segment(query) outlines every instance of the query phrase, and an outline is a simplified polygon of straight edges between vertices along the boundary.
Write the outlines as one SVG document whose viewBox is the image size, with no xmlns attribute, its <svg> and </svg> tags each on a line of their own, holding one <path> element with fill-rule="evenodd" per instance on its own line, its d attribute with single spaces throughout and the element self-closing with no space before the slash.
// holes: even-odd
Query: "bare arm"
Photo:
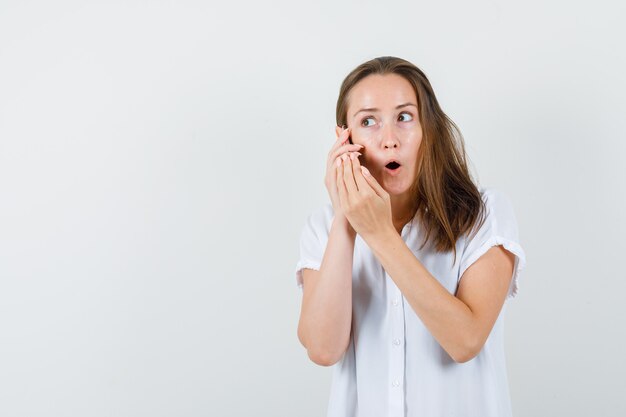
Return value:
<svg viewBox="0 0 626 417">
<path fill-rule="evenodd" d="M 387 234 L 369 242 L 375 255 L 406 298 L 412 308 L 442 347 L 455 361 L 461 363 L 469 361 L 479 353 L 491 331 L 503 305 L 512 277 L 515 256 L 500 246 L 491 248 L 464 272 L 456 297 L 446 290 L 415 256 L 402 239 L 395 231 L 390 230 Z"/>
<path fill-rule="evenodd" d="M 298 328 L 298 336 L 312 361 L 319 365 L 326 366 L 332 365 L 338 361 L 348 347 L 351 329 L 352 313 L 352 269 L 354 249 L 356 235 L 343 216 L 341 220 L 334 220 L 331 227 L 327 244 L 319 272 L 312 269 L 303 269 L 303 297 Z"/>
</svg>

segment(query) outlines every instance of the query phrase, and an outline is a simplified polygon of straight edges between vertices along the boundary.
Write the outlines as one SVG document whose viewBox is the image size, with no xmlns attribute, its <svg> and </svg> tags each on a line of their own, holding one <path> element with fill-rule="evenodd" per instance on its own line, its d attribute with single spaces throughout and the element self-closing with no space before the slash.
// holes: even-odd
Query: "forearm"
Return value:
<svg viewBox="0 0 626 417">
<path fill-rule="evenodd" d="M 371 239 L 367 242 L 378 260 L 405 297 L 412 308 L 433 336 L 447 353 L 457 362 L 462 362 L 470 358 L 474 343 L 474 317 L 469 307 L 440 284 L 415 256 L 395 230 L 390 231 Z"/>
<path fill-rule="evenodd" d="M 350 231 L 345 222 L 335 221 L 332 224 L 317 281 L 311 289 L 306 305 L 303 303 L 302 323 L 305 342 L 310 357 L 323 358 L 319 361 L 329 364 L 334 363 L 348 347 L 352 317 L 352 270 L 354 247 L 356 234 Z"/>
</svg>

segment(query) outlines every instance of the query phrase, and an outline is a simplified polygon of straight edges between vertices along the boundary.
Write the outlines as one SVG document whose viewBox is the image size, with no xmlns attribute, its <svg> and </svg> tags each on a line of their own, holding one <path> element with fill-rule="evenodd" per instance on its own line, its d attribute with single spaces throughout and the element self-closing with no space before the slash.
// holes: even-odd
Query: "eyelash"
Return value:
<svg viewBox="0 0 626 417">
<path fill-rule="evenodd" d="M 363 122 L 367 120 L 368 119 L 375 117 L 371 115 L 369 116 L 367 116 L 361 120 L 361 125 L 363 125 Z M 400 115 L 405 114 L 409 115 L 413 118 L 414 117 L 412 113 L 408 112 L 405 111 L 405 112 L 400 113 Z M 370 127 L 368 126 L 362 126 L 365 127 Z M 410 121 L 412 121 L 411 119 Z"/>
</svg>

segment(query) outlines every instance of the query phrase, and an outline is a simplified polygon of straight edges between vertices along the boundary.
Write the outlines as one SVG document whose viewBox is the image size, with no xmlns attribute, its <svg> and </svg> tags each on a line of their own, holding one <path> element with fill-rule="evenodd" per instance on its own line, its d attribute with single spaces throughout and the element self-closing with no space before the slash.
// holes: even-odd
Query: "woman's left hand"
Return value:
<svg viewBox="0 0 626 417">
<path fill-rule="evenodd" d="M 361 165 L 357 156 L 353 153 L 343 154 L 344 158 L 338 158 L 336 163 L 337 173 L 337 187 L 342 211 L 356 232 L 366 240 L 374 236 L 380 235 L 394 229 L 392 218 L 391 204 L 389 195 L 365 167 Z"/>
</svg>

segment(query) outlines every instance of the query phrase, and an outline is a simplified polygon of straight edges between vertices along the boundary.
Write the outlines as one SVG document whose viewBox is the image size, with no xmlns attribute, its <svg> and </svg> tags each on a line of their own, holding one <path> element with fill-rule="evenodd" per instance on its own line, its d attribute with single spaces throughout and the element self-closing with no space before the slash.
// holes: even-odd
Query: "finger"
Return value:
<svg viewBox="0 0 626 417">
<path fill-rule="evenodd" d="M 350 155 L 345 154 L 341 156 L 344 158 L 345 156 L 345 162 L 343 162 L 344 168 L 343 176 L 345 185 L 347 189 L 349 195 L 353 195 L 359 192 L 359 190 L 354 177 L 352 162 Z"/>
<path fill-rule="evenodd" d="M 357 187 L 360 193 L 365 194 L 370 194 L 374 193 L 374 192 L 368 182 L 364 177 L 361 169 L 362 167 L 358 158 L 355 153 L 351 153 L 353 174 Z"/>
<path fill-rule="evenodd" d="M 324 184 L 328 187 L 330 191 L 336 182 L 336 169 L 335 162 L 337 161 L 333 161 L 329 158 L 326 165 L 326 173 L 324 179 Z"/>
<path fill-rule="evenodd" d="M 337 138 L 346 130 L 344 125 L 341 126 L 337 125 L 334 130 Z"/>
<path fill-rule="evenodd" d="M 344 163 L 341 158 L 338 158 L 339 162 L 339 166 L 337 166 L 336 180 L 337 182 L 337 189 L 341 206 L 346 208 L 348 200 L 348 192 L 345 185 L 343 172 L 344 170 Z"/>
<path fill-rule="evenodd" d="M 350 133 L 350 129 L 346 129 L 340 134 L 328 153 L 328 159 L 331 160 L 333 159 L 341 152 L 340 149 L 346 142 L 348 138 Z"/>
<path fill-rule="evenodd" d="M 334 152 L 330 157 L 333 158 L 339 157 L 343 154 L 351 152 L 357 152 L 361 150 L 363 149 L 363 145 L 351 144 L 346 144 L 341 146 L 336 150 Z M 359 155 L 363 155 L 360 152 L 359 153 Z"/>
<path fill-rule="evenodd" d="M 388 197 L 388 193 L 384 189 L 376 180 L 367 168 L 361 165 L 361 169 L 363 173 L 363 176 L 368 183 L 374 190 L 378 196 L 383 197 Z"/>
<path fill-rule="evenodd" d="M 346 144 L 341 147 L 335 151 L 336 152 L 330 156 L 333 158 L 341 157 L 341 155 L 348 154 L 352 152 L 356 152 L 360 155 L 359 156 L 363 155 L 359 152 L 362 148 L 362 145 L 354 145 Z"/>
<path fill-rule="evenodd" d="M 348 128 L 349 129 L 344 129 L 338 136 L 337 134 L 337 139 L 335 145 L 335 146 L 339 146 L 348 140 L 348 139 L 350 135 L 350 129 Z"/>
<path fill-rule="evenodd" d="M 335 158 L 335 164 L 337 169 L 335 171 L 335 175 L 338 176 L 343 176 L 342 167 L 342 163 L 343 163 L 341 155 L 340 155 Z"/>
</svg>

